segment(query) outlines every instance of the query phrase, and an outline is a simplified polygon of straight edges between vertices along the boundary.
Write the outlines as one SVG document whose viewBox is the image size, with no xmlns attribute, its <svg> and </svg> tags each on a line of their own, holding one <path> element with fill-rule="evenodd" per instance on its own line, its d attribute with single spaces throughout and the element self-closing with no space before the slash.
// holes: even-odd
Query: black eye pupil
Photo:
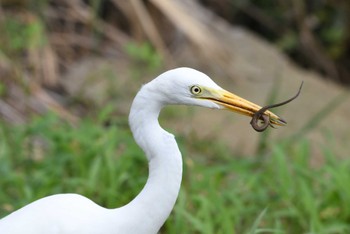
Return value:
<svg viewBox="0 0 350 234">
<path fill-rule="evenodd" d="M 191 88 L 191 92 L 194 94 L 198 94 L 202 92 L 201 91 L 200 87 L 196 86 L 192 86 Z"/>
<path fill-rule="evenodd" d="M 197 94 L 199 94 L 201 91 L 199 87 L 195 86 L 193 86 L 192 89 L 192 93 Z"/>
</svg>

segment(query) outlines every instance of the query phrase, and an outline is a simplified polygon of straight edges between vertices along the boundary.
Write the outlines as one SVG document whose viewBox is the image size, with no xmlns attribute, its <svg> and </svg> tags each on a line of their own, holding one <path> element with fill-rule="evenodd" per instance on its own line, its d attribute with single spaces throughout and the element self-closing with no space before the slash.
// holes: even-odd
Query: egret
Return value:
<svg viewBox="0 0 350 234">
<path fill-rule="evenodd" d="M 1 219 L 0 224 L 0 234 L 76 234 L 80 233 L 87 234 L 153 234 L 158 232 L 170 214 L 178 195 L 182 178 L 182 157 L 173 135 L 164 130 L 159 124 L 158 117 L 161 110 L 165 105 L 179 104 L 199 106 L 214 109 L 226 109 L 251 117 L 261 109 L 261 107 L 221 88 L 205 74 L 194 69 L 182 67 L 167 71 L 143 86 L 134 98 L 129 115 L 129 124 L 136 142 L 143 150 L 148 160 L 149 168 L 149 174 L 147 182 L 141 192 L 129 203 L 119 208 L 109 209 L 100 206 L 84 196 L 76 194 L 58 194 L 45 197 L 31 203 Z M 268 117 L 269 124 L 282 126 L 287 123 L 267 109 L 263 114 Z"/>
</svg>

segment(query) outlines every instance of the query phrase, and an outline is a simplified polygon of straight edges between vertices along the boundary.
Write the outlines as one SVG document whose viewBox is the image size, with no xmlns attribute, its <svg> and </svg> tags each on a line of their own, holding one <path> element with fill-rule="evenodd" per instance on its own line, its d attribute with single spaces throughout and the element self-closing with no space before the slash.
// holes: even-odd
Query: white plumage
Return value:
<svg viewBox="0 0 350 234">
<path fill-rule="evenodd" d="M 237 96 L 221 88 L 206 75 L 193 69 L 187 68 L 179 68 L 165 72 L 152 81 L 143 86 L 134 99 L 129 116 L 129 123 L 135 139 L 138 144 L 144 151 L 149 163 L 149 176 L 145 186 L 138 196 L 125 206 L 114 209 L 107 209 L 102 207 L 85 197 L 77 194 L 57 194 L 40 199 L 14 212 L 0 220 L 0 234 L 54 234 L 58 233 L 71 234 L 83 233 L 88 234 L 143 234 L 150 234 L 157 233 L 169 215 L 174 205 L 179 192 L 182 176 L 182 158 L 176 142 L 174 136 L 162 129 L 158 122 L 158 116 L 163 106 L 171 104 L 178 104 L 193 105 L 217 109 L 229 109 L 245 115 L 252 116 L 260 107 Z M 269 115 L 271 124 L 283 125 L 280 118 L 269 111 L 264 112 Z M 116 190 L 116 200 L 118 192 Z"/>
</svg>

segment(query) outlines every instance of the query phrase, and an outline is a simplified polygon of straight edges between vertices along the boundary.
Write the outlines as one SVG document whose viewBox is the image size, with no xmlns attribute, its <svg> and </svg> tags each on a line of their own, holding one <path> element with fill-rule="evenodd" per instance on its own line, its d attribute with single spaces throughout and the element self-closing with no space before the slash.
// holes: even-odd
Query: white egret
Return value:
<svg viewBox="0 0 350 234">
<path fill-rule="evenodd" d="M 0 234 L 51 234 L 55 233 L 74 234 L 111 234 L 115 233 L 122 234 L 150 234 L 157 233 L 169 215 L 175 203 L 179 192 L 182 176 L 182 157 L 173 135 L 165 131 L 158 123 L 158 116 L 161 110 L 165 105 L 176 104 L 193 105 L 216 109 L 228 109 L 251 117 L 262 108 L 221 88 L 205 74 L 190 68 L 178 68 L 166 72 L 160 75 L 152 81 L 144 85 L 137 94 L 132 104 L 129 117 L 129 123 L 134 137 L 137 143 L 144 151 L 149 163 L 149 176 L 146 184 L 140 193 L 129 203 L 122 207 L 114 209 L 109 209 L 102 207 L 85 197 L 77 194 L 62 194 L 52 195 L 35 201 L 12 213 L 0 220 Z M 266 109 L 263 115 L 268 116 L 269 123 L 276 125 L 285 125 L 285 121 Z"/>
</svg>

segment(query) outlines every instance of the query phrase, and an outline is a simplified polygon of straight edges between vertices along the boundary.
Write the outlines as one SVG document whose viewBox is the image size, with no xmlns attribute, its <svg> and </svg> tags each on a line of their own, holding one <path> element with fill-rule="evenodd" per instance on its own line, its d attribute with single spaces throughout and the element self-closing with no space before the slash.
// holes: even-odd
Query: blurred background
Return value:
<svg viewBox="0 0 350 234">
<path fill-rule="evenodd" d="M 133 97 L 142 85 L 166 70 L 181 66 L 191 67 L 203 71 L 222 87 L 258 104 L 263 105 L 284 101 L 296 93 L 302 80 L 304 85 L 301 95 L 294 102 L 273 111 L 284 117 L 289 124 L 285 127 L 257 134 L 249 125 L 250 119 L 230 113 L 184 107 L 168 107 L 161 115 L 161 123 L 170 131 L 175 133 L 184 156 L 184 181 L 178 202 L 169 220 L 162 229 L 162 233 L 296 233 L 350 233 L 350 164 L 349 155 L 350 127 L 348 121 L 350 114 L 349 94 L 350 76 L 350 2 L 346 0 L 315 0 L 309 1 L 291 0 L 131 0 L 0 0 L 0 217 L 38 198 L 56 193 L 73 192 L 84 194 L 103 206 L 116 207 L 125 204 L 139 192 L 147 179 L 147 162 L 133 140 L 127 124 L 127 117 Z"/>
</svg>

